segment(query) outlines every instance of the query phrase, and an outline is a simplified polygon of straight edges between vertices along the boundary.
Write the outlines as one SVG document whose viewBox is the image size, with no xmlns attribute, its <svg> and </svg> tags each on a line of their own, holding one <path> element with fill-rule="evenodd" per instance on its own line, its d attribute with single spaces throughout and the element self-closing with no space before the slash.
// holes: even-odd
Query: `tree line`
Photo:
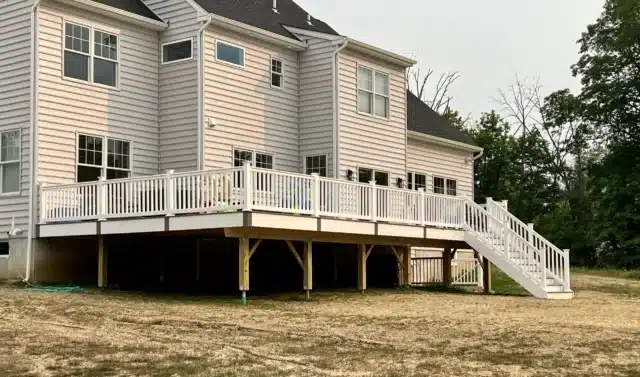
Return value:
<svg viewBox="0 0 640 377">
<path fill-rule="evenodd" d="M 600 18 L 586 28 L 579 40 L 579 59 L 571 68 L 573 75 L 580 78 L 582 86 L 578 94 L 565 89 L 543 96 L 538 82 L 516 77 L 515 83 L 505 90 L 499 90 L 496 102 L 498 108 L 484 113 L 476 120 L 464 117 L 450 107 L 449 86 L 458 78 L 459 74 L 443 74 L 438 82 L 435 95 L 426 95 L 425 84 L 433 72 L 423 75 L 415 71 L 409 75 L 412 90 L 449 120 L 452 125 L 469 134 L 485 152 L 475 163 L 475 199 L 480 202 L 489 197 L 499 200 L 509 200 L 509 210 L 524 221 L 534 223 L 537 230 L 562 249 L 570 249 L 572 264 L 595 267 L 640 268 L 640 2 L 636 0 L 607 0 Z"/>
</svg>

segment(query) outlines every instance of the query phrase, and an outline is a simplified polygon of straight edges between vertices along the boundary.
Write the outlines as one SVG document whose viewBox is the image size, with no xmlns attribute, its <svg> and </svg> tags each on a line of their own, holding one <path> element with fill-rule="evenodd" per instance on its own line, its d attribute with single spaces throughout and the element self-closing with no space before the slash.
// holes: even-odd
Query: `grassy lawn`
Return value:
<svg viewBox="0 0 640 377">
<path fill-rule="evenodd" d="M 640 281 L 575 272 L 572 279 L 577 298 L 570 301 L 541 301 L 525 295 L 505 275 L 495 272 L 493 282 L 498 295 L 490 296 L 431 291 L 384 291 L 365 294 L 341 293 L 315 294 L 312 302 L 304 302 L 296 294 L 251 300 L 245 308 L 234 299 L 138 294 L 117 292 L 55 293 L 31 292 L 11 286 L 0 286 L 0 376 L 87 376 L 152 376 L 156 377 L 193 376 L 581 376 L 640 376 Z"/>
</svg>

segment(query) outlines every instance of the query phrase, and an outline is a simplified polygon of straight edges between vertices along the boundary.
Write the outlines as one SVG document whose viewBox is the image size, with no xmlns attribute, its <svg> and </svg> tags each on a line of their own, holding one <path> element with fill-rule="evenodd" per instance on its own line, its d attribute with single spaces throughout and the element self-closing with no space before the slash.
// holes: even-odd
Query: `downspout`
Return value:
<svg viewBox="0 0 640 377">
<path fill-rule="evenodd" d="M 37 165 L 36 161 L 37 139 L 37 104 L 38 96 L 37 90 L 39 81 L 37 65 L 39 62 L 38 54 L 39 50 L 38 35 L 39 26 L 38 23 L 38 15 L 40 0 L 35 0 L 31 10 L 31 32 L 30 65 L 31 69 L 30 82 L 30 139 L 29 143 L 30 153 L 29 185 L 28 218 L 27 247 L 25 281 L 29 283 L 32 273 L 32 255 L 34 231 L 35 227 L 34 214 L 36 200 L 33 196 L 37 194 L 36 186 L 36 173 Z"/>
<path fill-rule="evenodd" d="M 334 51 L 332 60 L 333 78 L 333 120 L 333 177 L 338 179 L 340 175 L 339 170 L 339 130 L 338 132 L 339 124 L 339 69 L 338 54 L 347 47 L 349 40 L 345 38 L 343 44 Z"/>
<path fill-rule="evenodd" d="M 204 166 L 204 54 L 204 31 L 212 23 L 212 15 L 209 15 L 208 19 L 197 32 L 198 44 L 198 76 L 197 111 L 198 115 L 197 128 L 197 170 L 203 170 Z"/>
</svg>

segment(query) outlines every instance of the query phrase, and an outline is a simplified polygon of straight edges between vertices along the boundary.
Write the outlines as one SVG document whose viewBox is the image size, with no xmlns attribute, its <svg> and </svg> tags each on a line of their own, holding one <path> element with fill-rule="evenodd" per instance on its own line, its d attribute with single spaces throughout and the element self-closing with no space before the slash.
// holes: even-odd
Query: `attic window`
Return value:
<svg viewBox="0 0 640 377">
<path fill-rule="evenodd" d="M 358 112 L 362 114 L 367 114 L 382 118 L 389 119 L 389 75 L 363 66 L 358 66 Z"/>
<path fill-rule="evenodd" d="M 277 88 L 283 88 L 283 61 L 275 58 L 271 58 L 271 83 L 272 87 Z"/>
</svg>

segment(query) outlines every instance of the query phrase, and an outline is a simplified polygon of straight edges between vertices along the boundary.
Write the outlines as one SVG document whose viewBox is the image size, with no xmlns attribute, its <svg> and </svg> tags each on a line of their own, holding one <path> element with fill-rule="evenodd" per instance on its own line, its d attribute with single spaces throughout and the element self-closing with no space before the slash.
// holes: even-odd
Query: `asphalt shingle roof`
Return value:
<svg viewBox="0 0 640 377">
<path fill-rule="evenodd" d="M 471 137 L 459 131 L 444 118 L 426 104 L 410 91 L 407 91 L 407 127 L 409 131 L 413 131 L 450 140 L 476 146 L 476 145 Z"/>
<path fill-rule="evenodd" d="M 319 20 L 312 17 L 312 25 L 307 24 L 307 12 L 299 6 L 292 0 L 277 0 L 277 4 L 278 14 L 272 11 L 273 0 L 195 0 L 199 5 L 208 12 L 237 21 L 287 37 L 296 39 L 293 35 L 286 30 L 283 26 L 289 26 L 312 31 L 335 35 L 340 35 L 327 24 Z"/>
<path fill-rule="evenodd" d="M 144 17 L 158 21 L 163 21 L 154 13 L 140 0 L 92 0 L 94 2 L 109 6 L 133 13 Z"/>
</svg>

